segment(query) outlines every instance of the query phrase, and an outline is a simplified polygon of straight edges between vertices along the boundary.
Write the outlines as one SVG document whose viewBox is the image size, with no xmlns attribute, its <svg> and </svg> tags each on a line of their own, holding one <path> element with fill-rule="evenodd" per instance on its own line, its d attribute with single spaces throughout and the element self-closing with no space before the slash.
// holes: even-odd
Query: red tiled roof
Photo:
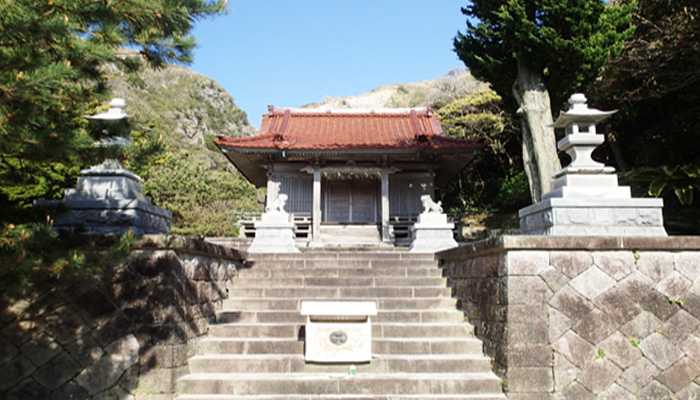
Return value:
<svg viewBox="0 0 700 400">
<path fill-rule="evenodd" d="M 418 109 L 390 111 L 366 112 L 349 110 L 333 111 L 277 109 L 271 107 L 263 117 L 260 131 L 254 136 L 242 137 L 219 136 L 215 142 L 220 146 L 229 148 L 250 149 L 312 150 L 408 149 L 412 148 L 445 149 L 472 149 L 480 147 L 476 142 L 443 136 L 439 121 L 430 109 Z"/>
</svg>

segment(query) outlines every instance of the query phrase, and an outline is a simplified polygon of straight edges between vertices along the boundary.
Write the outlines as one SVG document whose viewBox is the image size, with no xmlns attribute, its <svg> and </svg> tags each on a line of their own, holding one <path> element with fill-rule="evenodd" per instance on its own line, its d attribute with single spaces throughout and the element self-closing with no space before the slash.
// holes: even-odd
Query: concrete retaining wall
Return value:
<svg viewBox="0 0 700 400">
<path fill-rule="evenodd" d="M 243 258 L 239 252 L 196 239 L 161 236 L 149 236 L 141 240 L 127 262 L 105 271 L 98 278 L 69 282 L 61 281 L 57 286 L 41 288 L 29 298 L 4 305 L 0 317 L 0 399 L 81 399 L 139 399 L 158 400 L 173 399 L 176 378 L 187 372 L 187 360 L 194 354 L 197 337 L 207 333 L 208 323 L 227 294 L 227 286 Z"/>
<path fill-rule="evenodd" d="M 505 236 L 440 253 L 438 257 L 454 292 L 494 362 L 495 369 L 504 379 L 507 393 L 510 399 L 700 399 L 700 238 L 679 237 L 663 238 L 590 238 L 526 236 Z"/>
</svg>

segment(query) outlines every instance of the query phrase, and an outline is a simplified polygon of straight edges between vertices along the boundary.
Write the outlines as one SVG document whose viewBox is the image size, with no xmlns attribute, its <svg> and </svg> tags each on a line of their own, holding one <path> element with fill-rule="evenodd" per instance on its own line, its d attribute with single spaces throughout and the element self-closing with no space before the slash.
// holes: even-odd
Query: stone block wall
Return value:
<svg viewBox="0 0 700 400">
<path fill-rule="evenodd" d="M 505 236 L 440 253 L 438 257 L 454 293 L 494 362 L 495 370 L 503 377 L 507 396 L 512 399 L 700 399 L 700 238 L 677 237 L 653 238 Z"/>
<path fill-rule="evenodd" d="M 138 244 L 127 261 L 102 272 L 100 276 L 70 281 L 60 281 L 49 287 L 40 288 L 26 298 L 3 303 L 0 314 L 0 398 L 23 400 L 38 399 L 67 400 L 101 399 L 162 400 L 173 398 L 176 379 L 186 372 L 187 359 L 195 353 L 196 339 L 207 332 L 209 322 L 227 294 L 227 286 L 243 260 L 243 255 L 235 250 L 207 243 L 200 239 L 163 236 L 146 236 Z"/>
</svg>

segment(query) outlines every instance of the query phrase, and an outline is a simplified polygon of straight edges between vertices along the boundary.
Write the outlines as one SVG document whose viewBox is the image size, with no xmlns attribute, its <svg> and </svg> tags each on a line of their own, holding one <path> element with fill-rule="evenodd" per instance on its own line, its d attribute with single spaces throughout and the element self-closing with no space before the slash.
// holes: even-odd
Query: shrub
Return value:
<svg viewBox="0 0 700 400">
<path fill-rule="evenodd" d="M 237 230 L 233 220 L 235 212 L 252 211 L 258 208 L 255 188 L 235 171 L 210 169 L 205 160 L 198 158 L 193 154 L 180 150 L 166 154 L 150 167 L 145 175 L 145 190 L 147 195 L 151 197 L 156 204 L 173 212 L 173 226 L 172 233 L 189 235 L 224 236 L 237 235 Z"/>
</svg>

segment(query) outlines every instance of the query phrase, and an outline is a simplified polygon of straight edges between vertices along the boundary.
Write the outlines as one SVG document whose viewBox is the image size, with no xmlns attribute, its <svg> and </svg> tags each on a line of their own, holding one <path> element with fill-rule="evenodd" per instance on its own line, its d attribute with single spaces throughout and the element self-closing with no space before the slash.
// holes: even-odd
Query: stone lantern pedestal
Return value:
<svg viewBox="0 0 700 400">
<path fill-rule="evenodd" d="M 39 205 L 61 205 L 68 210 L 57 217 L 54 226 L 60 230 L 67 230 L 90 234 L 99 234 L 103 235 L 120 234 L 130 231 L 138 235 L 149 234 L 168 233 L 172 216 L 170 212 L 154 205 L 143 195 L 142 178 L 123 168 L 117 160 L 106 160 L 101 164 L 81 171 L 76 188 L 67 190 L 63 200 L 59 202 L 39 202 Z"/>
<path fill-rule="evenodd" d="M 249 253 L 298 253 L 299 251 L 295 243 L 294 224 L 290 221 L 290 217 L 288 213 L 283 210 L 287 199 L 287 195 L 281 194 L 267 208 L 265 213 L 263 213 L 260 220 L 255 222 L 255 237 L 248 250 Z"/>
<path fill-rule="evenodd" d="M 567 135 L 558 142 L 558 148 L 571 156 L 572 162 L 553 177 L 553 186 L 552 191 L 543 195 L 542 201 L 524 208 L 519 211 L 521 233 L 528 234 L 578 236 L 601 235 L 628 236 L 667 236 L 663 224 L 663 200 L 655 198 L 632 198 L 629 186 L 619 186 L 615 169 L 594 161 L 591 157 L 592 152 L 604 141 L 604 136 L 596 133 L 596 123 L 603 121 L 614 113 L 588 108 L 584 94 L 574 94 L 569 100 L 571 107 L 567 112 L 562 113 L 554 124 L 555 128 L 565 128 Z"/>
</svg>

